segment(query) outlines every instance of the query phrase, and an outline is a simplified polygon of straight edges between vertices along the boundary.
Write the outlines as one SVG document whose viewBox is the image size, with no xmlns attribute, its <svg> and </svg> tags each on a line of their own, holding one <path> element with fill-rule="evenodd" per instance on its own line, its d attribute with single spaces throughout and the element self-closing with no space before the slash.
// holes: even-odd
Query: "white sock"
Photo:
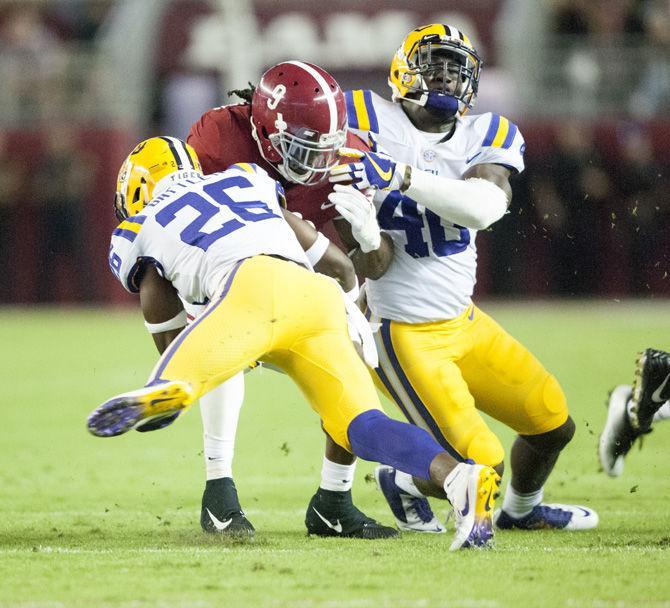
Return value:
<svg viewBox="0 0 670 608">
<path fill-rule="evenodd" d="M 395 478 L 396 485 L 402 490 L 407 493 L 415 497 L 420 498 L 425 498 L 425 496 L 419 491 L 414 482 L 412 476 L 406 473 L 400 471 L 396 469 Z"/>
<path fill-rule="evenodd" d="M 204 433 L 204 453 L 207 481 L 224 477 L 232 477 L 232 465 L 234 453 L 236 431 L 240 412 L 244 397 L 244 379 L 242 371 L 205 395 L 200 398 L 200 408 Z"/>
<path fill-rule="evenodd" d="M 337 464 L 329 460 L 324 456 L 323 461 L 320 487 L 325 490 L 343 492 L 351 490 L 353 482 L 357 461 L 350 465 Z"/>
<path fill-rule="evenodd" d="M 503 501 L 502 509 L 510 516 L 517 519 L 521 518 L 530 513 L 534 507 L 541 503 L 543 498 L 543 488 L 540 488 L 538 491 L 526 494 L 522 494 L 515 491 L 509 482 Z"/>
<path fill-rule="evenodd" d="M 670 401 L 666 401 L 661 407 L 654 415 L 653 422 L 658 422 L 663 420 L 670 419 Z"/>
</svg>

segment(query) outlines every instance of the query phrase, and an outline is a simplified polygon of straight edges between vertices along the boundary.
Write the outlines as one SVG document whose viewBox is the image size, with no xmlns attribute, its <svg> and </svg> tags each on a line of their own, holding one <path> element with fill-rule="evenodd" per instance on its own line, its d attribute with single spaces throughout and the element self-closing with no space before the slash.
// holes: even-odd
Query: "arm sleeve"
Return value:
<svg viewBox="0 0 670 608">
<path fill-rule="evenodd" d="M 477 178 L 463 180 L 440 177 L 427 172 L 412 168 L 410 184 L 404 193 L 418 203 L 431 210 L 440 217 L 458 225 L 477 230 L 485 229 L 504 215 L 508 204 L 507 196 L 502 189 L 488 180 Z"/>
</svg>

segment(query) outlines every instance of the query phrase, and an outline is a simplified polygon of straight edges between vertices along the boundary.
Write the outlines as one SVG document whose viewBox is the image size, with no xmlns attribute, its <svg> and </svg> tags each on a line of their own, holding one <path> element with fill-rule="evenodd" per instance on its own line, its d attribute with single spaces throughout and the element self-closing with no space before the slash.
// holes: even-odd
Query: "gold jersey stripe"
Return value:
<svg viewBox="0 0 670 608">
<path fill-rule="evenodd" d="M 493 147 L 501 147 L 507 136 L 509 129 L 509 121 L 507 118 L 500 116 L 500 123 L 494 139 L 491 145 Z"/>
<path fill-rule="evenodd" d="M 242 162 L 238 163 L 232 166 L 238 167 L 249 173 L 255 173 L 255 171 L 252 166 L 248 163 Z"/>
<path fill-rule="evenodd" d="M 124 221 L 116 228 L 123 230 L 127 230 L 135 233 L 139 233 L 140 229 L 142 228 L 142 224 L 137 223 L 129 221 Z"/>
<path fill-rule="evenodd" d="M 365 106 L 364 94 L 363 90 L 353 90 L 353 97 L 354 105 L 358 122 L 358 129 L 369 131 L 370 129 L 370 121 L 366 105 Z"/>
</svg>

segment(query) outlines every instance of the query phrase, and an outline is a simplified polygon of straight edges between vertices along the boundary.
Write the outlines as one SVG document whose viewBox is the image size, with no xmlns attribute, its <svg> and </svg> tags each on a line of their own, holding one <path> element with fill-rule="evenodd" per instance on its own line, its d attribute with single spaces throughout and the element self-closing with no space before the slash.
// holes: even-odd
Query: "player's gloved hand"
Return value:
<svg viewBox="0 0 670 608">
<path fill-rule="evenodd" d="M 381 242 L 381 234 L 376 215 L 376 210 L 372 200 L 372 192 L 367 195 L 359 191 L 350 185 L 335 184 L 333 192 L 328 195 L 329 201 L 334 204 L 340 215 L 351 225 L 352 235 L 359 244 L 361 250 L 365 253 L 379 249 Z"/>
<path fill-rule="evenodd" d="M 369 367 L 374 368 L 379 367 L 379 361 L 372 329 L 364 315 L 353 301 L 346 297 L 344 297 L 347 316 L 348 328 L 350 337 L 361 357 Z"/>
<path fill-rule="evenodd" d="M 406 164 L 396 162 L 390 157 L 381 153 L 367 152 L 342 147 L 338 152 L 340 157 L 346 163 L 336 165 L 330 172 L 329 181 L 333 183 L 349 183 L 359 190 L 364 190 L 373 187 L 385 190 L 399 190 L 403 182 L 406 168 Z"/>
</svg>

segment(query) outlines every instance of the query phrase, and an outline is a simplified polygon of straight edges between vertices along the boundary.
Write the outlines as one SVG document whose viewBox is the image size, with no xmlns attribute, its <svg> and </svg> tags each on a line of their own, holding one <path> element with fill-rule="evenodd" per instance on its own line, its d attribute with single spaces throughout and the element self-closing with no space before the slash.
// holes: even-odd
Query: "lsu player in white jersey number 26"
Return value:
<svg viewBox="0 0 670 608">
<path fill-rule="evenodd" d="M 390 419 L 383 412 L 367 367 L 351 343 L 347 315 L 364 343 L 373 338 L 363 316 L 332 279 L 315 273 L 280 207 L 283 190 L 262 168 L 242 162 L 222 172 L 203 177 L 194 150 L 178 140 L 192 162 L 188 170 L 176 170 L 164 153 L 167 140 L 174 144 L 174 138 L 153 138 L 137 145 L 123 166 L 136 174 L 139 186 L 117 200 L 126 218 L 113 233 L 109 262 L 119 281 L 130 291 L 139 293 L 144 319 L 151 324 L 169 323 L 182 311 L 181 299 L 191 303 L 209 301 L 207 308 L 189 327 L 153 333 L 166 347 L 144 387 L 110 398 L 88 417 L 88 431 L 99 437 L 112 437 L 186 409 L 202 395 L 259 360 L 284 370 L 297 384 L 322 421 L 324 429 L 338 445 L 361 458 L 382 463 L 442 487 L 457 513 L 456 533 L 450 549 L 489 546 L 493 537 L 492 510 L 501 477 L 489 466 L 458 461 L 421 428 Z M 374 348 L 366 349 L 362 350 L 372 367 L 378 362 Z"/>
<path fill-rule="evenodd" d="M 511 479 L 495 522 L 499 528 L 580 530 L 596 527 L 598 515 L 587 507 L 543 503 L 543 487 L 562 450 L 572 438 L 575 427 L 560 386 L 533 355 L 472 302 L 476 270 L 475 236 L 504 215 L 511 200 L 510 176 L 523 170 L 524 139 L 515 124 L 497 114 L 467 115 L 476 97 L 482 62 L 467 36 L 449 25 L 433 24 L 412 30 L 394 56 L 390 70 L 391 102 L 365 90 L 347 92 L 349 127 L 374 142 L 383 154 L 354 152 L 331 172 L 331 182 L 352 183 L 358 190 L 375 189 L 374 209 L 365 197 L 340 192 L 333 196 L 361 247 L 350 254 L 358 271 L 368 277 L 366 287 L 371 323 L 379 328 L 375 335 L 381 365 L 375 370 L 377 384 L 399 407 L 410 422 L 428 431 L 454 458 L 493 466 L 502 474 L 504 451 L 500 442 L 481 417 L 480 410 L 501 421 L 519 433 L 511 450 Z M 434 532 L 445 530 L 430 509 L 426 496 L 444 497 L 443 489 L 385 465 L 377 468 L 376 477 L 401 529 Z"/>
</svg>

